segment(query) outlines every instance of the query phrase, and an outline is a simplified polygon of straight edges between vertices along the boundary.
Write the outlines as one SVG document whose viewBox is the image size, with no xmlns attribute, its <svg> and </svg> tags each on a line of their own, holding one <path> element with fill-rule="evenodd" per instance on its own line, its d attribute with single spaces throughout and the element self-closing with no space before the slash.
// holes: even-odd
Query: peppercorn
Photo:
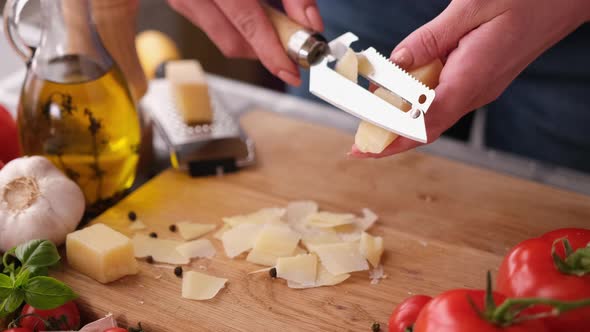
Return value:
<svg viewBox="0 0 590 332">
<path fill-rule="evenodd" d="M 152 232 L 148 235 L 153 238 L 157 238 L 158 237 L 157 233 L 153 232 Z"/>
<path fill-rule="evenodd" d="M 152 256 L 151 255 L 146 257 L 146 262 L 150 264 L 153 264 L 154 262 L 154 260 Z"/>
<path fill-rule="evenodd" d="M 173 224 L 169 226 L 169 230 L 172 232 L 176 232 L 177 228 L 178 227 L 174 224 Z"/>
<path fill-rule="evenodd" d="M 130 211 L 128 214 L 128 216 L 129 220 L 133 222 L 134 221 L 136 221 L 137 217 L 136 213 L 134 211 Z"/>
<path fill-rule="evenodd" d="M 183 271 L 182 267 L 180 266 L 176 266 L 174 270 L 174 274 L 178 277 L 182 277 Z"/>
<path fill-rule="evenodd" d="M 269 270 L 269 274 L 271 278 L 277 278 L 277 271 L 275 267 L 274 267 Z"/>
<path fill-rule="evenodd" d="M 379 332 L 381 331 L 380 324 L 376 322 L 374 322 L 371 327 L 371 331 L 374 332 Z"/>
</svg>

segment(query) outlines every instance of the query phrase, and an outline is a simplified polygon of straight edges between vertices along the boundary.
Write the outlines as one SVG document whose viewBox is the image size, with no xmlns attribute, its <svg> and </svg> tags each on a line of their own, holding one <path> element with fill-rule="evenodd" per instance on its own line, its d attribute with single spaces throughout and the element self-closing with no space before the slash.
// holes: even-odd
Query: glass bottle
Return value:
<svg viewBox="0 0 590 332">
<path fill-rule="evenodd" d="M 104 47 L 93 20 L 91 10 L 91 0 L 40 0 L 43 22 L 40 45 L 33 47 L 27 46 L 16 33 L 20 11 L 27 0 L 8 0 L 4 14 L 7 35 L 14 48 L 27 61 L 27 75 L 22 88 L 17 118 L 21 147 L 26 155 L 41 155 L 46 157 L 78 184 L 84 193 L 88 207 L 116 197 L 132 186 L 135 178 L 141 137 L 139 117 L 125 78 L 109 53 Z"/>
</svg>

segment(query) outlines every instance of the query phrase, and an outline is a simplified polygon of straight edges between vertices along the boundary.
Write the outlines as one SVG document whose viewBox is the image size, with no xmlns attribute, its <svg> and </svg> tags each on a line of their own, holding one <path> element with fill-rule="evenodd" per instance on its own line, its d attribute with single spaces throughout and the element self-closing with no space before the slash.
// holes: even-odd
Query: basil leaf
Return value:
<svg viewBox="0 0 590 332">
<path fill-rule="evenodd" d="M 2 305 L 2 311 L 5 311 L 11 313 L 15 311 L 19 308 L 23 301 L 25 296 L 24 295 L 22 291 L 17 289 L 14 289 L 8 296 L 4 301 Z"/>
<path fill-rule="evenodd" d="M 15 254 L 18 259 L 22 262 L 23 266 L 32 267 L 47 267 L 55 265 L 60 259 L 60 257 L 56 247 L 53 243 L 47 240 L 33 240 L 16 247 Z"/>
<path fill-rule="evenodd" d="M 4 299 L 9 296 L 14 287 L 14 284 L 12 279 L 8 276 L 4 274 L 0 274 L 0 298 Z"/>
<path fill-rule="evenodd" d="M 28 269 L 30 272 L 30 277 L 41 276 L 47 276 L 49 272 L 49 271 L 48 267 L 29 267 Z"/>
<path fill-rule="evenodd" d="M 23 287 L 25 294 L 25 301 L 30 305 L 38 309 L 45 310 L 53 309 L 62 305 L 78 297 L 77 294 L 69 287 L 63 283 L 53 278 L 44 276 L 37 276 L 30 279 Z"/>
<path fill-rule="evenodd" d="M 15 281 L 14 284 L 14 288 L 17 288 L 27 283 L 29 279 L 30 273 L 31 272 L 27 269 L 23 269 L 17 276 Z"/>
</svg>

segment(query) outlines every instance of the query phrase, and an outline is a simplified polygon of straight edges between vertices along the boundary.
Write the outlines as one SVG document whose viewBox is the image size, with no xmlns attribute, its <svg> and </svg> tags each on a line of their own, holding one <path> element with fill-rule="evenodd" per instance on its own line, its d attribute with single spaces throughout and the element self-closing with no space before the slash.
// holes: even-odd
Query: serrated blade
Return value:
<svg viewBox="0 0 590 332">
<path fill-rule="evenodd" d="M 362 87 L 347 79 L 328 67 L 328 57 L 326 57 L 320 62 L 310 67 L 310 92 L 331 104 L 353 115 L 354 116 L 402 136 L 421 142 L 426 143 L 427 139 L 423 113 L 419 112 L 419 116 L 413 119 L 409 112 L 407 113 L 381 99 Z M 405 95 L 399 95 L 404 99 Z"/>
<path fill-rule="evenodd" d="M 426 86 L 411 75 L 371 47 L 359 53 L 359 55 L 364 57 L 368 64 L 369 71 L 360 73 L 363 76 L 372 82 L 396 94 L 408 102 L 412 108 L 409 113 L 415 110 L 420 110 L 422 114 L 427 112 L 435 97 L 435 91 Z"/>
</svg>

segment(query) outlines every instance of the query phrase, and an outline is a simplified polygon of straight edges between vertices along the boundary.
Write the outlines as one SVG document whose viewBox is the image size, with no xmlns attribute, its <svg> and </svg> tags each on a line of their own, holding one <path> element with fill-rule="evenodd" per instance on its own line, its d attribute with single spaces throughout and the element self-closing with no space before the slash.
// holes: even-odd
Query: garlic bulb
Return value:
<svg viewBox="0 0 590 332">
<path fill-rule="evenodd" d="M 81 189 L 58 169 L 46 158 L 37 156 L 17 158 L 6 164 L 0 171 L 0 251 L 6 251 L 15 246 L 33 239 L 44 239 L 52 241 L 57 245 L 64 243 L 67 234 L 75 230 L 82 217 L 85 207 L 85 200 Z"/>
</svg>

